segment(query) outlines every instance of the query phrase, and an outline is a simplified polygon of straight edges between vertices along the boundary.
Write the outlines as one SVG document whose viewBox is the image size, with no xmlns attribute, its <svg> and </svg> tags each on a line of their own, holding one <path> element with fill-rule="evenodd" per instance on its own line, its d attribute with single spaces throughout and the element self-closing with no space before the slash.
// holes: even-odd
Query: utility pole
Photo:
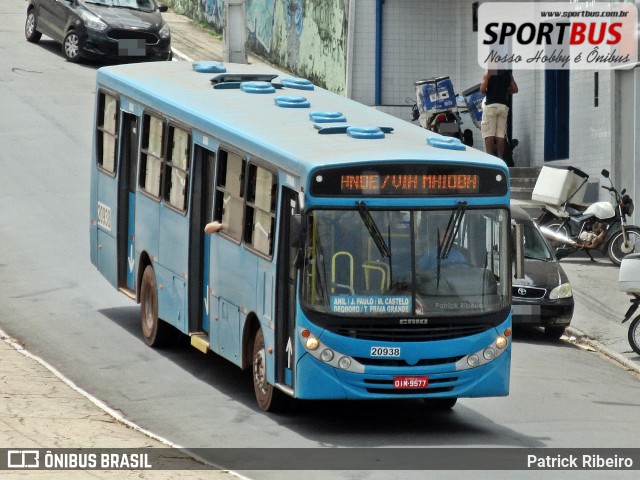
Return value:
<svg viewBox="0 0 640 480">
<path fill-rule="evenodd" d="M 247 38 L 246 31 L 246 12 L 244 0 L 226 0 L 224 7 L 224 19 L 223 38 L 224 42 L 223 61 L 231 63 L 247 63 L 246 42 Z"/>
</svg>

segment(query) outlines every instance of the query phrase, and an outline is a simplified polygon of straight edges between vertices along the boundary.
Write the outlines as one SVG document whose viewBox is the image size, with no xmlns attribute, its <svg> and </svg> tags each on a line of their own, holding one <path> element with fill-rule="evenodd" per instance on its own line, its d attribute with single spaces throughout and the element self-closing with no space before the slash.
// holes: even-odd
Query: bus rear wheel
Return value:
<svg viewBox="0 0 640 480">
<path fill-rule="evenodd" d="M 158 302 L 157 285 L 153 268 L 151 266 L 147 266 L 144 271 L 141 285 L 140 298 L 140 315 L 142 331 L 145 343 L 151 347 L 159 348 L 167 345 L 172 337 L 171 327 L 167 324 L 158 318 Z"/>
<path fill-rule="evenodd" d="M 255 336 L 253 344 L 252 367 L 252 375 L 255 395 L 258 405 L 262 411 L 269 412 L 277 411 L 281 407 L 283 400 L 283 393 L 267 382 L 267 372 L 266 351 L 262 329 L 259 329 Z"/>
</svg>

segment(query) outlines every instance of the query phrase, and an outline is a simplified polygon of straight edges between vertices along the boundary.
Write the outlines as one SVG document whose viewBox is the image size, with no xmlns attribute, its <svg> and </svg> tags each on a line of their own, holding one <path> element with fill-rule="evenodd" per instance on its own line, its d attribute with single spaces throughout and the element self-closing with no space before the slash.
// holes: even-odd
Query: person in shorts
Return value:
<svg viewBox="0 0 640 480">
<path fill-rule="evenodd" d="M 518 93 L 518 87 L 510 71 L 508 70 L 489 70 L 484 73 L 480 88 L 480 92 L 485 93 L 485 99 L 483 103 L 483 112 L 481 126 L 481 130 L 485 143 L 486 152 L 493 155 L 496 154 L 499 158 L 504 159 L 507 116 L 509 111 L 508 104 L 508 95 Z"/>
</svg>

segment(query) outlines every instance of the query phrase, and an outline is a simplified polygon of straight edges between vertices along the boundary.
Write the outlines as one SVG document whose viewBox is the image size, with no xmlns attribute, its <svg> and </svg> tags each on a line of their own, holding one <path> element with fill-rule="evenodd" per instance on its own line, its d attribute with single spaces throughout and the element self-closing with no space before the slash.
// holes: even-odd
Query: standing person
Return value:
<svg viewBox="0 0 640 480">
<path fill-rule="evenodd" d="M 498 158 L 504 159 L 506 129 L 508 110 L 508 95 L 518 93 L 518 87 L 510 71 L 508 70 L 489 70 L 484 73 L 480 88 L 480 92 L 487 94 L 483 103 L 483 112 L 481 126 L 482 135 L 485 141 L 486 152 L 493 155 L 495 146 Z"/>
</svg>

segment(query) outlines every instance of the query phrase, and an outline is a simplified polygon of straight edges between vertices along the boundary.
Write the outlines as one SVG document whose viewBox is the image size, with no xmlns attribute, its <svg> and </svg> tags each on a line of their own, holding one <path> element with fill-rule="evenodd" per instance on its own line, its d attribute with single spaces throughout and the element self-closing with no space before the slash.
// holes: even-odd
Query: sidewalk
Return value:
<svg viewBox="0 0 640 480">
<path fill-rule="evenodd" d="M 86 449 L 115 448 L 138 449 L 162 448 L 166 449 L 172 446 L 133 426 L 129 426 L 118 414 L 64 379 L 49 365 L 25 351 L 17 342 L 0 330 L 0 407 L 0 447 L 10 449 L 37 449 L 80 448 Z M 34 478 L 67 480 L 96 479 L 168 479 L 179 478 L 189 480 L 232 480 L 237 477 L 227 472 L 214 470 L 195 470 L 202 466 L 194 460 L 187 460 L 176 450 L 176 457 L 182 457 L 180 465 L 194 470 L 22 470 L 4 470 L 1 478 Z M 0 459 L 0 463 L 6 464 L 4 459 Z"/>
<path fill-rule="evenodd" d="M 187 17 L 169 11 L 161 15 L 170 26 L 172 37 L 173 60 L 185 61 L 212 60 L 222 61 L 224 54 L 224 43 L 221 35 L 214 34 Z M 256 56 L 248 55 L 248 63 L 263 63 L 263 61 Z"/>
</svg>

